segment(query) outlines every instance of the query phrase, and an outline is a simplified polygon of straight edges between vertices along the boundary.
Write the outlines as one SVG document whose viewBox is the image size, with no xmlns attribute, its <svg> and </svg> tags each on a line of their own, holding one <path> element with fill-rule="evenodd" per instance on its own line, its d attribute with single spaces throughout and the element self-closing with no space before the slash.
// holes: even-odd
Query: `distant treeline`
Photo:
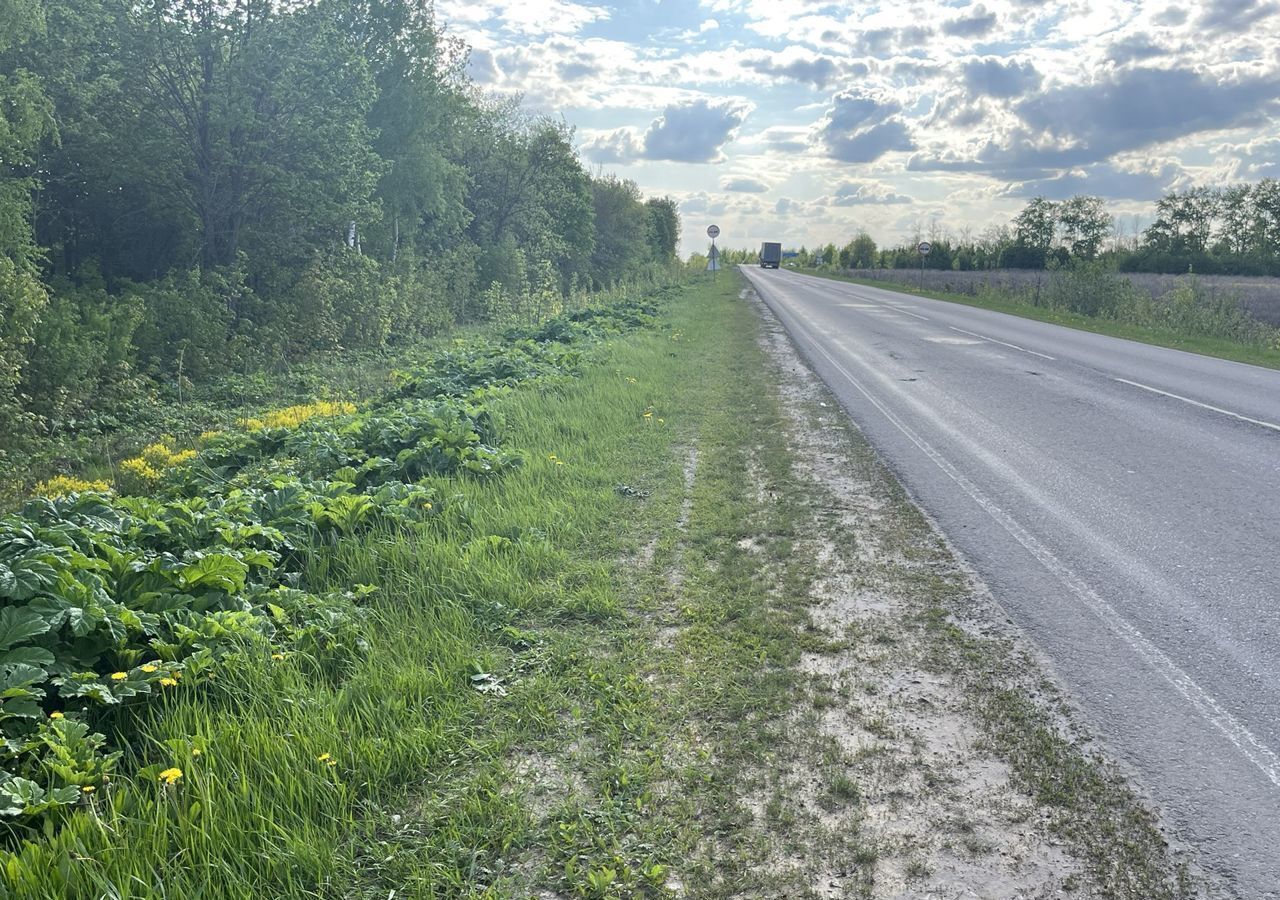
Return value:
<svg viewBox="0 0 1280 900">
<path fill-rule="evenodd" d="M 463 74 L 468 52 L 436 27 L 429 3 L 411 0 L 216 3 L 212 0 L 0 0 L 0 456 L 17 435 L 45 431 L 136 389 L 140 377 L 170 381 L 256 367 L 322 350 L 381 345 L 521 306 L 510 298 L 532 295 L 547 313 L 558 299 L 617 282 L 673 260 L 680 227 L 675 201 L 642 198 L 634 183 L 584 171 L 564 122 L 523 116 L 513 103 L 486 99 Z"/>
<path fill-rule="evenodd" d="M 869 234 L 862 230 L 845 245 L 800 249 L 794 261 L 805 268 L 817 264 L 853 269 L 919 268 L 922 261 L 916 249 L 919 240 L 930 240 L 932 250 L 923 261 L 925 268 L 966 271 L 1003 268 L 1024 269 L 1057 268 L 1080 261 L 1101 263 L 1118 271 L 1172 274 L 1280 275 L 1280 180 L 1265 179 L 1255 184 L 1240 184 L 1222 188 L 1199 187 L 1168 194 L 1156 203 L 1155 220 L 1143 231 L 1127 241 L 1117 234 L 1116 224 L 1100 197 L 1078 196 L 1060 202 L 1034 197 L 1010 224 L 991 227 L 977 237 L 965 232 L 959 236 L 937 226 L 898 246 L 880 249 Z M 726 251 L 725 262 L 755 260 L 755 251 Z"/>
</svg>

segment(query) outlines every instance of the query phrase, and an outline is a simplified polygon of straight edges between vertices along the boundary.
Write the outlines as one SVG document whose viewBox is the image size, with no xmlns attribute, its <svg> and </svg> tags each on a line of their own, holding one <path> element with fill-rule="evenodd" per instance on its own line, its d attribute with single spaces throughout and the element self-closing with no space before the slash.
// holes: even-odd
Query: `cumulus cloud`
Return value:
<svg viewBox="0 0 1280 900">
<path fill-rule="evenodd" d="M 1040 74 L 1032 63 L 1013 60 L 1006 63 L 994 57 L 970 59 L 962 68 L 964 83 L 969 92 L 974 95 L 1006 99 L 1019 96 L 1038 87 L 1042 79 Z"/>
<path fill-rule="evenodd" d="M 758 73 L 777 78 L 783 78 L 800 82 L 811 83 L 820 88 L 825 87 L 836 80 L 842 73 L 841 66 L 828 57 L 820 56 L 793 59 L 785 62 L 771 56 L 760 56 L 743 59 L 743 66 Z M 860 74 L 866 74 L 868 68 L 863 64 L 859 64 Z"/>
<path fill-rule="evenodd" d="M 993 12 L 988 12 L 984 6 L 980 4 L 971 9 L 967 13 L 944 22 L 941 27 L 942 32 L 949 36 L 968 38 L 979 38 L 985 36 L 995 29 L 998 19 L 997 15 Z"/>
<path fill-rule="evenodd" d="M 1190 69 L 1135 68 L 1114 73 L 1091 83 L 1058 86 L 1018 103 L 1016 112 L 1033 132 L 1048 135 L 1082 151 L 1083 155 L 1097 161 L 1118 152 L 1190 135 L 1260 121 L 1280 108 L 1280 75 L 1274 74 L 1223 81 Z"/>
<path fill-rule="evenodd" d="M 1061 200 L 1081 194 L 1117 200 L 1151 201 L 1163 196 L 1184 174 L 1178 166 L 1166 163 L 1153 167 L 1132 169 L 1119 167 L 1110 163 L 1099 163 L 1079 169 L 1067 171 L 1050 178 L 1030 180 L 1010 187 L 1005 193 L 1010 196 L 1023 198 L 1041 196 L 1051 200 Z"/>
<path fill-rule="evenodd" d="M 589 136 L 580 149 L 592 161 L 604 164 L 626 163 L 638 159 L 698 163 L 711 163 L 722 161 L 721 148 L 735 137 L 751 107 L 741 100 L 710 100 L 706 98 L 667 106 L 661 115 L 641 134 L 631 127 Z"/>
<path fill-rule="evenodd" d="M 716 162 L 721 159 L 720 148 L 733 138 L 748 115 L 748 104 L 735 100 L 703 100 L 668 106 L 660 117 L 650 125 L 643 138 L 643 155 L 646 159 L 685 162 Z"/>
<path fill-rule="evenodd" d="M 768 185 L 761 181 L 750 177 L 730 177 L 721 180 L 720 186 L 722 190 L 731 192 L 752 193 L 763 193 L 769 190 Z"/>
<path fill-rule="evenodd" d="M 838 185 L 830 202 L 835 206 L 878 205 L 888 205 L 905 204 L 913 202 L 910 197 L 894 192 L 884 185 L 869 182 L 865 183 L 847 182 Z"/>
<path fill-rule="evenodd" d="M 914 146 L 910 133 L 899 115 L 902 107 L 895 101 L 882 99 L 859 89 L 851 89 L 835 95 L 826 116 L 819 125 L 818 138 L 827 155 L 831 158 L 845 163 L 870 163 L 889 152 L 911 150 Z"/>
<path fill-rule="evenodd" d="M 1234 180 L 1259 180 L 1263 178 L 1280 178 L 1280 137 L 1264 137 L 1244 144 L 1223 144 L 1214 148 L 1215 156 L 1231 162 L 1228 177 Z"/>
<path fill-rule="evenodd" d="M 1141 62 L 1164 55 L 1169 51 L 1155 42 L 1147 33 L 1134 33 L 1110 45 L 1107 52 L 1107 57 L 1118 65 L 1124 65 L 1136 62 Z"/>
<path fill-rule="evenodd" d="M 858 33 L 854 39 L 854 49 L 863 56 L 885 57 L 896 51 L 904 51 L 916 49 L 927 43 L 935 32 L 930 26 L 914 26 L 902 27 L 886 27 L 870 29 Z M 838 42 L 844 39 L 839 32 L 833 31 L 823 35 L 823 38 L 831 42 Z"/>
<path fill-rule="evenodd" d="M 1280 6 L 1271 0 L 1210 0 L 1202 5 L 1202 10 L 1197 24 L 1203 29 L 1210 31 L 1240 31 L 1262 19 L 1276 14 Z"/>
<path fill-rule="evenodd" d="M 950 150 L 914 155 L 908 162 L 909 171 L 983 172 L 1016 182 L 1051 177 L 1056 172 L 1090 166 L 1122 153 L 1203 133 L 1264 123 L 1280 110 L 1280 74 L 1220 80 L 1190 69 L 1133 68 L 1111 71 L 1092 82 L 1077 84 L 1060 83 L 1017 102 L 1012 108 L 1021 122 L 993 137 L 980 147 L 968 152 Z"/>
</svg>

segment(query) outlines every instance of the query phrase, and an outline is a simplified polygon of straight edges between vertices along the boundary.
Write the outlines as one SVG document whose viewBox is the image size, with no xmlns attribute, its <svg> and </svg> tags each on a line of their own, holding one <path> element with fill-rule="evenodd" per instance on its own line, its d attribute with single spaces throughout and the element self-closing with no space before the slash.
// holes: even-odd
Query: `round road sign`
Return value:
<svg viewBox="0 0 1280 900">
<path fill-rule="evenodd" d="M 718 237 L 720 233 L 720 228 L 716 225 L 713 224 L 707 227 L 707 235 L 714 240 L 714 239 Z"/>
<path fill-rule="evenodd" d="M 927 241 L 923 241 L 918 244 L 917 250 L 920 255 L 925 256 L 931 252 L 931 244 Z"/>
</svg>

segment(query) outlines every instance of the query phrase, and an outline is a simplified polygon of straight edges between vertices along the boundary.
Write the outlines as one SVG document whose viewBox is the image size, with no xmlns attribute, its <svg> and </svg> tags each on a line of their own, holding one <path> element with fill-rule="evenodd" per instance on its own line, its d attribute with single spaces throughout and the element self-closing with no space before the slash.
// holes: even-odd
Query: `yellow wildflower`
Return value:
<svg viewBox="0 0 1280 900">
<path fill-rule="evenodd" d="M 140 667 L 142 672 L 149 674 L 156 672 L 159 668 L 153 664 L 145 664 Z"/>
<path fill-rule="evenodd" d="M 331 753 L 327 752 L 317 755 L 317 761 L 324 762 L 328 762 L 331 758 Z"/>
<path fill-rule="evenodd" d="M 96 792 L 96 787 L 92 785 L 86 785 L 81 787 L 82 793 L 89 794 Z"/>
<path fill-rule="evenodd" d="M 356 405 L 347 402 L 318 401 L 314 403 L 297 405 L 269 412 L 258 418 L 248 418 L 239 420 L 240 425 L 251 430 L 258 430 L 266 428 L 296 428 L 309 419 L 319 416 L 349 415 L 356 412 Z"/>
<path fill-rule="evenodd" d="M 143 457 L 137 457 L 126 460 L 121 463 L 121 468 L 127 472 L 135 476 L 148 481 L 155 481 L 161 479 L 161 472 L 148 463 Z"/>
<path fill-rule="evenodd" d="M 182 779 L 183 773 L 181 769 L 176 767 L 172 767 L 159 773 L 158 779 L 171 786 L 175 784 Z"/>
<path fill-rule="evenodd" d="M 283 653 L 277 653 L 272 653 L 271 658 L 273 660 L 283 660 L 285 657 Z"/>
<path fill-rule="evenodd" d="M 110 490 L 110 486 L 105 481 L 97 480 L 90 481 L 64 475 L 59 475 L 35 485 L 34 494 L 49 498 L 58 498 L 71 494 L 91 491 L 106 492 Z"/>
<path fill-rule="evenodd" d="M 193 757 L 200 757 L 202 754 L 202 750 L 198 748 L 193 748 L 191 752 Z"/>
<path fill-rule="evenodd" d="M 49 718 L 55 720 L 64 718 L 64 714 L 60 711 L 54 711 L 49 714 Z"/>
<path fill-rule="evenodd" d="M 118 681 L 124 680 L 128 678 L 128 673 L 124 672 L 115 672 L 110 676 L 111 680 Z"/>
<path fill-rule="evenodd" d="M 647 419 L 649 419 L 653 417 L 653 415 L 652 411 L 647 411 L 643 413 L 643 417 Z"/>
<path fill-rule="evenodd" d="M 164 677 L 159 680 L 159 683 L 161 686 L 168 687 L 176 686 L 178 683 L 176 679 L 171 677 Z"/>
</svg>

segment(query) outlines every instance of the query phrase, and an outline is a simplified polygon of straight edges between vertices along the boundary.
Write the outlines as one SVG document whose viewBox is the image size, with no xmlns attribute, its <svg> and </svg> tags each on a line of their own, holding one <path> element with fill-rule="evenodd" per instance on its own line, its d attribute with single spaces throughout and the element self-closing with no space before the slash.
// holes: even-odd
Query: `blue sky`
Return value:
<svg viewBox="0 0 1280 900">
<path fill-rule="evenodd" d="M 634 0 L 612 3 L 566 0 L 437 0 L 437 15 L 448 31 L 472 46 L 471 75 L 488 91 L 520 94 L 528 110 L 564 117 L 573 127 L 585 163 L 635 180 L 646 194 L 669 194 L 681 202 L 684 253 L 704 248 L 706 224 L 720 225 L 723 245 L 844 243 L 864 227 L 883 245 L 940 230 L 972 235 L 1007 222 L 1030 196 L 1105 196 L 1123 236 L 1144 225 L 1154 199 L 1173 187 L 1280 176 L 1280 0 L 983 0 L 976 2 L 829 3 L 822 0 Z"/>
</svg>

